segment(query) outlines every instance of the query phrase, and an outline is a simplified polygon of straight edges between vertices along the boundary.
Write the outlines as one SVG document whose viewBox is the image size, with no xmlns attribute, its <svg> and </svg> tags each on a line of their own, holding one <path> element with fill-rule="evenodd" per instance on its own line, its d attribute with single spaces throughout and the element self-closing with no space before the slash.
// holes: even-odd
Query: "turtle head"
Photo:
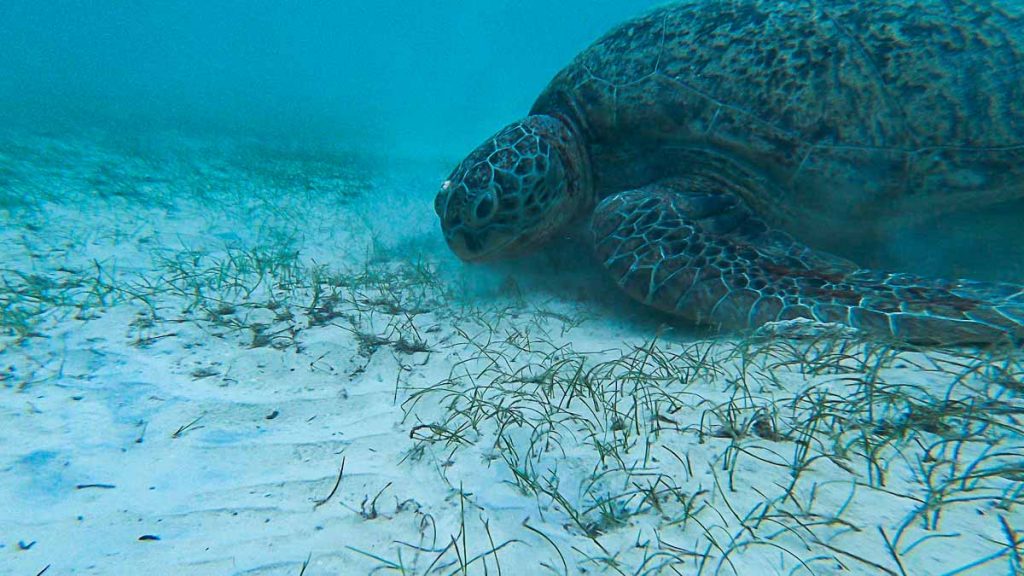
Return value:
<svg viewBox="0 0 1024 576">
<path fill-rule="evenodd" d="M 592 206 L 593 196 L 586 153 L 576 132 L 570 124 L 552 116 L 533 115 L 504 128 L 473 151 L 451 174 L 436 197 L 435 206 L 446 241 L 458 257 L 465 261 L 486 261 L 523 254 L 545 242 Z"/>
</svg>

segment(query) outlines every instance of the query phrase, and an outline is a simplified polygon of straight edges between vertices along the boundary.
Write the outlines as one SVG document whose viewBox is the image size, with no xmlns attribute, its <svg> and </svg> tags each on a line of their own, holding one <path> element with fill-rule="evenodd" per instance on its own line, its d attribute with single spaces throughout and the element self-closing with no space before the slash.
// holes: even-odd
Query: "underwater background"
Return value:
<svg viewBox="0 0 1024 576">
<path fill-rule="evenodd" d="M 147 126 L 240 131 L 346 142 L 353 146 L 421 155 L 441 152 L 460 157 L 486 135 L 525 113 L 541 89 L 574 55 L 616 23 L 655 4 L 640 0 L 502 1 L 474 2 L 408 0 L 282 2 L 227 0 L 220 2 L 131 2 L 58 0 L 54 2 L 14 0 L 0 3 L 0 120 L 38 126 L 98 123 L 143 130 Z"/>
<path fill-rule="evenodd" d="M 834 325 L 791 323 L 733 335 L 675 322 L 630 301 L 591 257 L 593 246 L 575 244 L 522 261 L 475 267 L 457 261 L 441 236 L 433 200 L 443 179 L 480 141 L 525 113 L 556 72 L 612 26 L 659 4 L 661 0 L 377 0 L 241 1 L 0 0 L 0 574 L 178 574 L 267 576 L 375 574 L 624 574 L 791 575 L 1024 574 L 1024 357 L 1018 347 L 929 348 L 868 338 Z M 1020 278 L 1013 261 L 995 257 L 977 267 Z M 907 238 L 906 260 L 941 252 Z"/>
</svg>

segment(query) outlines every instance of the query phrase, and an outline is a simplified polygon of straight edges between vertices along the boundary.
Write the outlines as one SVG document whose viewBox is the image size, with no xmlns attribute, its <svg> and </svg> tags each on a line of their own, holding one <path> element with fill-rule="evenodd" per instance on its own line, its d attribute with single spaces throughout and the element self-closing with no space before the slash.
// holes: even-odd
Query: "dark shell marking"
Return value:
<svg viewBox="0 0 1024 576">
<path fill-rule="evenodd" d="M 664 157 L 673 146 L 716 150 L 776 183 L 786 202 L 767 202 L 755 195 L 744 199 L 758 214 L 783 227 L 816 225 L 803 240 L 827 240 L 835 236 L 835 226 L 883 228 L 1024 195 L 1024 2 L 990 0 L 697 0 L 669 5 L 614 29 L 575 59 L 551 83 L 534 105 L 532 114 L 562 112 L 579 124 L 589 143 L 599 196 L 635 188 L 665 177 L 679 175 L 680 165 Z"/>
<path fill-rule="evenodd" d="M 641 301 L 676 315 L 729 327 L 753 327 L 770 320 L 800 317 L 839 322 L 904 339 L 928 341 L 984 342 L 1022 336 L 1024 297 L 1019 286 L 933 279 L 871 271 L 811 248 L 768 226 L 788 231 L 813 247 L 829 249 L 885 243 L 912 225 L 946 214 L 962 214 L 1004 201 L 1024 199 L 1024 3 L 992 0 L 694 0 L 669 5 L 614 29 L 581 54 L 555 78 L 534 105 L 532 113 L 560 113 L 574 122 L 586 137 L 598 198 L 618 194 L 600 205 L 594 219 L 598 254 L 623 288 Z M 735 203 L 712 217 L 700 214 L 709 204 Z M 1007 243 L 1021 233 L 1007 230 Z M 929 227 L 941 236 L 943 225 Z"/>
<path fill-rule="evenodd" d="M 980 260 L 983 252 L 1003 255 L 991 261 L 1007 267 L 1024 260 L 1024 59 L 1024 1 L 1002 0 L 687 0 L 661 8 L 611 30 L 560 72 L 536 101 L 529 116 L 486 142 L 456 169 L 437 199 L 447 243 L 466 261 L 510 256 L 537 246 L 594 209 L 592 225 L 597 254 L 622 288 L 639 301 L 676 315 L 729 328 L 755 327 L 769 321 L 800 318 L 837 322 L 910 341 L 961 343 L 1024 339 L 1024 287 L 1008 284 L 942 280 L 863 269 L 829 251 L 888 268 L 885 252 L 919 244 L 943 258 L 952 253 Z M 472 223 L 475 208 L 491 208 L 489 198 L 500 199 L 494 215 Z"/>
</svg>

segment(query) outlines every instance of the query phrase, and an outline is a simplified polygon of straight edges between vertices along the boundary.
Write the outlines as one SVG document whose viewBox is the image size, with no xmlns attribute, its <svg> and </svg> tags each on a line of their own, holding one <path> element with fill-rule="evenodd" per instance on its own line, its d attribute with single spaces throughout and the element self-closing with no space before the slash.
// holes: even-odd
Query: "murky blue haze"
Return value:
<svg viewBox="0 0 1024 576">
<path fill-rule="evenodd" d="M 294 136 L 353 140 L 372 147 L 418 153 L 446 150 L 466 152 L 485 134 L 524 114 L 540 90 L 571 57 L 614 24 L 654 4 L 642 0 L 501 1 L 481 2 L 408 0 L 276 2 L 259 0 L 141 2 L 8 0 L 0 4 L 0 119 L 42 125 L 64 122 L 156 124 L 283 133 Z"/>
</svg>

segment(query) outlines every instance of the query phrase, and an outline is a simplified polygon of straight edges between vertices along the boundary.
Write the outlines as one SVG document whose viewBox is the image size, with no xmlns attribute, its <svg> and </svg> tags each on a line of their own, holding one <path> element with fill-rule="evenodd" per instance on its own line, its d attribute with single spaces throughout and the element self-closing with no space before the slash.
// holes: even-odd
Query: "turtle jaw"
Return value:
<svg viewBox="0 0 1024 576">
<path fill-rule="evenodd" d="M 476 230 L 459 230 L 451 231 L 445 235 L 446 242 L 453 253 L 461 260 L 468 263 L 486 263 L 523 256 L 542 244 L 549 238 L 550 234 L 537 235 L 517 234 L 509 230 L 500 229 Z"/>
<path fill-rule="evenodd" d="M 509 247 L 515 243 L 516 239 L 513 234 L 487 233 L 486 242 L 479 234 L 469 231 L 454 231 L 445 235 L 446 242 L 453 253 L 461 260 L 468 263 L 480 263 L 498 260 L 509 256 Z"/>
</svg>

